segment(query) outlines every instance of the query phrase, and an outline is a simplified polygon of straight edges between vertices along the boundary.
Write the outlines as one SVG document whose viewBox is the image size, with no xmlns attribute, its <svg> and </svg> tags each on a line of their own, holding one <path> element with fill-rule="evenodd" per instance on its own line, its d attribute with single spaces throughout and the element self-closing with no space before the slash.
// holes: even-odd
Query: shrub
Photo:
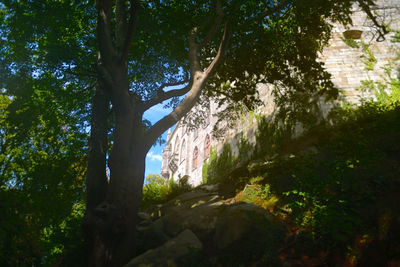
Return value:
<svg viewBox="0 0 400 267">
<path fill-rule="evenodd" d="M 190 191 L 192 188 L 186 179 L 180 179 L 179 181 L 175 181 L 172 177 L 169 181 L 159 176 L 159 175 L 152 174 L 146 177 L 145 184 L 143 188 L 143 194 L 141 206 L 145 208 L 151 205 L 158 204 L 166 202 L 180 194 Z"/>
</svg>

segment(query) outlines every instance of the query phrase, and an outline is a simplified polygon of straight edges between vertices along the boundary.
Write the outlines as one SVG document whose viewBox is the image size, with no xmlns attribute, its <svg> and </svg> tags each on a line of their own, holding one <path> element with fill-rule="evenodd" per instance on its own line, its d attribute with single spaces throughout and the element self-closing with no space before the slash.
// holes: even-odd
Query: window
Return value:
<svg viewBox="0 0 400 267">
<path fill-rule="evenodd" d="M 198 150 L 197 145 L 194 149 L 193 155 L 193 159 L 192 168 L 195 169 L 197 168 L 198 164 Z"/>
<path fill-rule="evenodd" d="M 205 139 L 204 148 L 204 159 L 207 159 L 209 157 L 210 151 L 210 138 L 209 134 L 207 134 Z"/>
<path fill-rule="evenodd" d="M 179 143 L 179 138 L 178 136 L 175 140 L 174 154 L 177 155 L 178 155 L 179 151 L 179 145 L 180 141 Z"/>
<path fill-rule="evenodd" d="M 180 157 L 180 162 L 183 162 L 185 160 L 186 148 L 186 143 L 184 139 L 181 146 Z"/>
</svg>

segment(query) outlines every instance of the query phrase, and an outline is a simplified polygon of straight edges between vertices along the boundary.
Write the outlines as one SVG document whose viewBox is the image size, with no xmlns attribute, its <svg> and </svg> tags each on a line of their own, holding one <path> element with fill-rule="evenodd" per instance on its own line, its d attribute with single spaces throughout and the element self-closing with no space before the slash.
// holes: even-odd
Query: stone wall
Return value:
<svg viewBox="0 0 400 267">
<path fill-rule="evenodd" d="M 381 81 L 385 78 L 384 67 L 396 57 L 395 49 L 400 49 L 398 45 L 391 42 L 394 33 L 389 33 L 383 41 L 377 43 L 376 32 L 370 20 L 366 16 L 356 5 L 352 16 L 353 24 L 346 26 L 334 24 L 331 41 L 320 56 L 320 60 L 325 63 L 325 67 L 332 76 L 333 83 L 342 91 L 343 101 L 348 101 L 354 103 L 358 103 L 363 93 L 358 90 L 363 80 Z M 231 145 L 233 153 L 237 153 L 237 145 L 243 132 L 248 140 L 255 142 L 255 128 L 256 122 L 254 117 L 249 117 L 235 122 L 233 127 L 226 131 L 222 139 L 214 139 L 211 133 L 217 119 L 214 115 L 217 111 L 217 103 L 210 102 L 210 116 L 206 124 L 191 131 L 180 121 L 171 133 L 169 130 L 166 147 L 163 151 L 163 158 L 161 174 L 167 179 L 173 178 L 176 180 L 188 175 L 190 184 L 197 185 L 202 182 L 202 167 L 204 162 L 208 160 L 206 140 L 210 140 L 209 144 L 219 152 L 222 150 L 223 144 L 227 142 Z M 378 13 L 385 23 L 389 23 L 392 30 L 400 30 L 400 0 L 380 0 L 374 11 Z M 258 84 L 260 96 L 264 103 L 263 107 L 256 111 L 264 115 L 272 114 L 275 108 L 270 85 Z M 358 45 L 358 47 L 350 47 L 344 36 L 349 34 L 351 38 L 357 38 L 349 41 Z M 373 59 L 362 42 L 367 45 L 374 58 Z M 324 105 L 326 115 L 331 105 Z M 359 38 L 351 33 L 361 33 Z M 372 97 L 372 92 L 365 92 Z M 370 62 L 368 69 L 366 62 Z"/>
</svg>

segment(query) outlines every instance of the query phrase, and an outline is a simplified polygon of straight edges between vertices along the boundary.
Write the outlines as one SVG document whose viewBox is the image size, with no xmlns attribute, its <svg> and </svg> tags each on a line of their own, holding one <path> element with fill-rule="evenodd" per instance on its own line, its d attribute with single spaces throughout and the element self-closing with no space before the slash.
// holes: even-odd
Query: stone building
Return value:
<svg viewBox="0 0 400 267">
<path fill-rule="evenodd" d="M 320 60 L 325 63 L 325 67 L 332 76 L 333 83 L 342 91 L 343 101 L 357 103 L 364 94 L 372 94 L 358 90 L 363 81 L 382 81 L 385 76 L 385 66 L 395 58 L 399 45 L 392 42 L 393 32 L 388 34 L 384 40 L 378 40 L 372 23 L 358 6 L 354 6 L 353 25 L 346 26 L 335 24 L 332 30 L 333 34 L 329 44 L 320 56 Z M 255 124 L 252 118 L 236 122 L 233 127 L 226 131 L 222 139 L 214 139 L 211 133 L 217 120 L 214 115 L 217 110 L 217 103 L 210 102 L 210 113 L 204 125 L 190 131 L 182 121 L 178 122 L 173 131 L 169 130 L 167 140 L 163 153 L 161 175 L 167 179 L 180 179 L 186 176 L 190 184 L 197 185 L 201 183 L 203 163 L 209 159 L 211 146 L 220 152 L 225 142 L 230 142 L 233 153 L 237 152 L 237 144 L 240 139 L 239 133 L 244 133 L 247 139 L 254 140 Z M 400 30 L 400 0 L 380 0 L 374 9 L 392 30 Z M 257 84 L 261 99 L 264 103 L 263 109 L 256 112 L 268 115 L 273 113 L 275 106 L 270 90 L 271 85 Z M 329 105 L 325 105 L 325 114 L 330 109 Z M 368 44 L 368 49 L 362 46 L 361 42 Z M 359 44 L 358 48 L 353 44 Z"/>
</svg>

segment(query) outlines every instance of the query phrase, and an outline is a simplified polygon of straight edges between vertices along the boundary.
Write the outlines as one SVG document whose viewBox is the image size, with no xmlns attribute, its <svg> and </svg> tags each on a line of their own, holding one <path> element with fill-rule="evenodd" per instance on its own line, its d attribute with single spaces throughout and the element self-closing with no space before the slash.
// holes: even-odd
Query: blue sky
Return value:
<svg viewBox="0 0 400 267">
<path fill-rule="evenodd" d="M 148 153 L 146 158 L 146 162 L 145 177 L 150 174 L 160 174 L 161 170 L 162 150 L 165 146 L 156 145 L 151 148 Z M 167 109 L 163 109 L 164 104 L 160 104 L 153 107 L 149 110 L 145 112 L 144 117 L 148 120 L 153 124 L 173 110 L 171 108 Z M 166 131 L 162 136 L 165 141 L 166 139 Z"/>
</svg>

